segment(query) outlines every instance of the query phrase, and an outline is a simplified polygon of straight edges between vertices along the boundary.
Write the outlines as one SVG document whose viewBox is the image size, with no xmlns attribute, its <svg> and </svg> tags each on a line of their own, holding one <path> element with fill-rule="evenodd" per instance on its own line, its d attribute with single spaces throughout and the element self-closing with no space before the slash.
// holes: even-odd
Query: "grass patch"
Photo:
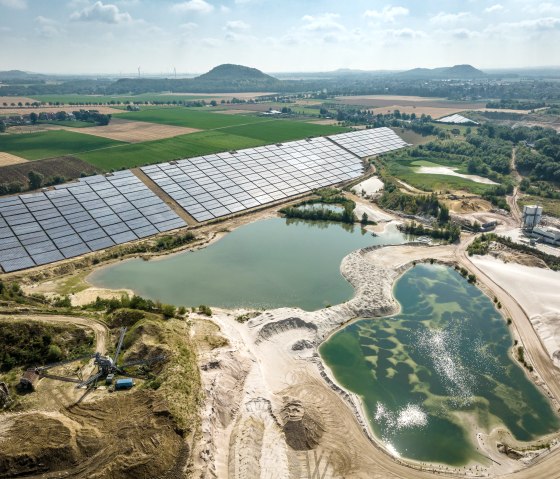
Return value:
<svg viewBox="0 0 560 479">
<path fill-rule="evenodd" d="M 543 206 L 543 213 L 551 216 L 560 217 L 560 199 L 549 198 L 538 196 L 529 195 L 525 195 L 518 199 L 518 204 L 521 209 L 526 205 L 532 205 L 537 204 Z"/>
<path fill-rule="evenodd" d="M 0 151 L 7 152 L 24 158 L 30 160 L 35 160 L 73 154 L 93 150 L 119 145 L 126 145 L 126 143 L 104 138 L 61 130 L 62 131 L 52 131 L 24 134 L 18 134 L 0 135 Z"/>
<path fill-rule="evenodd" d="M 414 163 L 431 163 L 426 161 L 418 160 L 408 163 L 394 161 L 388 162 L 387 166 L 390 174 L 404 181 L 414 187 L 427 192 L 438 192 L 458 190 L 465 191 L 474 194 L 480 195 L 492 189 L 492 185 L 486 185 L 458 177 L 447 175 L 439 175 L 416 173 L 414 167 L 408 166 Z M 449 166 L 433 163 L 425 166 Z"/>
<path fill-rule="evenodd" d="M 132 112 L 119 113 L 118 118 L 178 126 L 200 129 L 204 130 L 227 127 L 246 124 L 259 123 L 272 121 L 255 115 L 250 112 L 246 115 L 227 115 L 181 107 L 179 108 L 155 108 Z"/>
</svg>

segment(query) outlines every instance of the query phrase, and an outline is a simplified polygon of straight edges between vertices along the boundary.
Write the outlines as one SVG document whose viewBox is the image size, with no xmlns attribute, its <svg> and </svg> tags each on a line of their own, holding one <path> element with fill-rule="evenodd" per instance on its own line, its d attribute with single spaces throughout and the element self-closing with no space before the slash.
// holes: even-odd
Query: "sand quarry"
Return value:
<svg viewBox="0 0 560 479">
<path fill-rule="evenodd" d="M 199 438 L 192 445 L 192 464 L 186 477 L 207 478 L 376 478 L 501 477 L 557 479 L 560 465 L 560 450 L 553 436 L 551 450 L 537 448 L 519 460 L 510 458 L 497 451 L 494 443 L 504 438 L 504 432 L 498 429 L 490 432 L 480 431 L 471 423 L 470 435 L 484 454 L 496 461 L 486 465 L 472 464 L 456 469 L 444 465 L 416 463 L 394 457 L 371 433 L 359 398 L 337 386 L 318 354 L 318 346 L 339 328 L 358 317 L 378 317 L 393 314 L 399 309 L 392 292 L 395 280 L 416 262 L 433 260 L 446 264 L 460 264 L 476 274 L 479 288 L 502 303 L 504 315 L 513 319 L 512 334 L 526 349 L 528 359 L 535 369 L 531 377 L 558 409 L 560 402 L 560 370 L 550 365 L 558 346 L 558 330 L 537 327 L 535 317 L 560 312 L 560 304 L 554 294 L 560 285 L 560 273 L 503 262 L 487 257 L 470 259 L 465 249 L 472 239 L 467 235 L 461 244 L 440 246 L 414 245 L 372 247 L 352 252 L 341 261 L 340 272 L 355 288 L 355 296 L 345 303 L 312 312 L 294 308 L 282 308 L 265 311 L 229 310 L 215 309 L 211 321 L 219 326 L 220 332 L 228 341 L 227 345 L 213 349 L 200 347 L 198 355 L 204 393 L 201 412 L 202 423 Z M 198 235 L 212 237 L 217 231 L 230 230 L 271 212 L 262 212 L 219 225 L 209 225 L 200 229 Z M 174 435 L 164 435 L 159 458 L 169 466 L 167 451 L 177 454 L 182 450 Z M 130 407 L 152 407 L 151 398 L 139 396 Z M 122 448 L 112 443 L 105 451 L 116 450 L 121 465 L 125 459 Z M 193 314 L 192 336 L 203 334 L 196 330 L 202 326 Z M 87 431 L 73 431 L 69 424 L 70 433 L 83 438 Z M 160 423 L 154 431 L 167 431 L 166 423 Z M 114 434 L 113 430 L 99 429 L 96 434 Z M 80 294 L 90 297 L 100 291 L 86 291 Z M 147 477 L 154 469 L 142 469 L 142 476 Z M 248 314 L 246 322 L 235 320 L 242 314 Z M 360 206 L 366 207 L 365 200 L 355 197 Z M 82 406 L 98 410 L 95 402 Z M 84 453 L 80 449 L 72 452 L 76 458 Z M 147 422 L 141 427 L 154 428 L 153 423 Z M 512 283 L 511 276 L 519 276 L 520 281 Z M 89 428 L 97 428 L 95 424 L 83 423 Z"/>
</svg>

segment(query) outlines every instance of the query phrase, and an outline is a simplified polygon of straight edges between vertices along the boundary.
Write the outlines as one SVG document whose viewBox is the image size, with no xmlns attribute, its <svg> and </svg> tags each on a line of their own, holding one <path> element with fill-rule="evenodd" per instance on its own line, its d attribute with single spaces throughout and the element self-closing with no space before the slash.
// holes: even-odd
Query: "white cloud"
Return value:
<svg viewBox="0 0 560 479">
<path fill-rule="evenodd" d="M 218 39 L 214 38 L 204 38 L 202 41 L 202 45 L 209 48 L 214 48 L 219 46 L 220 45 L 220 41 Z"/>
<path fill-rule="evenodd" d="M 97 1 L 96 3 L 83 9 L 83 10 L 71 14 L 70 19 L 76 21 L 95 22 L 111 24 L 120 24 L 132 22 L 132 18 L 128 12 L 121 12 L 117 6 L 113 4 L 105 4 L 101 1 Z"/>
<path fill-rule="evenodd" d="M 383 31 L 384 35 L 399 39 L 405 39 L 424 38 L 427 36 L 425 32 L 419 30 L 415 30 L 408 28 L 404 28 L 400 29 L 389 29 Z"/>
<path fill-rule="evenodd" d="M 495 4 L 487 8 L 483 11 L 487 13 L 493 13 L 502 12 L 506 9 L 505 8 L 503 5 L 499 4 Z"/>
<path fill-rule="evenodd" d="M 364 13 L 364 17 L 373 19 L 373 20 L 392 23 L 395 22 L 396 18 L 400 16 L 405 16 L 409 14 L 409 9 L 401 6 L 397 6 L 387 5 L 381 11 L 375 10 L 368 10 Z"/>
<path fill-rule="evenodd" d="M 502 23 L 490 26 L 485 30 L 489 33 L 494 33 L 503 35 L 510 34 L 516 31 L 522 31 L 536 34 L 553 31 L 560 31 L 560 18 L 550 17 L 537 18 L 539 19 L 526 20 L 515 22 Z"/>
<path fill-rule="evenodd" d="M 314 15 L 306 15 L 302 17 L 304 24 L 303 29 L 307 31 L 332 31 L 336 30 L 341 31 L 345 30 L 345 28 L 342 24 L 337 21 L 340 17 L 340 15 L 332 13 L 323 13 L 325 14 Z"/>
<path fill-rule="evenodd" d="M 431 18 L 430 17 L 430 22 L 437 25 L 449 25 L 454 24 L 473 19 L 473 15 L 468 12 L 451 13 L 440 12 Z"/>
<path fill-rule="evenodd" d="M 1 6 L 14 9 L 26 9 L 27 7 L 27 0 L 0 0 L 0 6 Z"/>
<path fill-rule="evenodd" d="M 235 20 L 233 21 L 228 21 L 225 26 L 223 30 L 230 31 L 234 31 L 236 32 L 249 30 L 250 29 L 250 25 L 240 20 Z"/>
<path fill-rule="evenodd" d="M 181 3 L 175 4 L 171 7 L 174 12 L 180 13 L 184 13 L 191 12 L 205 14 L 212 12 L 214 10 L 214 6 L 204 0 L 189 0 Z"/>
<path fill-rule="evenodd" d="M 460 40 L 467 39 L 471 39 L 476 37 L 480 35 L 478 32 L 470 30 L 463 28 L 459 28 L 454 30 L 451 30 L 447 33 L 449 33 L 455 38 Z"/>
<path fill-rule="evenodd" d="M 536 11 L 539 14 L 560 14 L 560 4 L 556 3 L 556 4 L 546 2 L 540 4 L 535 7 L 531 8 L 532 11 Z"/>
<path fill-rule="evenodd" d="M 190 32 L 198 28 L 198 24 L 197 24 L 193 22 L 186 22 L 188 23 L 181 24 L 179 27 L 180 30 L 184 32 Z"/>
<path fill-rule="evenodd" d="M 61 35 L 61 29 L 59 25 L 55 20 L 41 16 L 35 17 L 35 22 L 36 26 L 35 30 L 39 36 L 47 38 L 52 38 Z"/>
<path fill-rule="evenodd" d="M 220 12 L 225 14 L 230 12 L 231 10 L 230 8 L 225 5 L 221 5 L 220 8 Z"/>
</svg>

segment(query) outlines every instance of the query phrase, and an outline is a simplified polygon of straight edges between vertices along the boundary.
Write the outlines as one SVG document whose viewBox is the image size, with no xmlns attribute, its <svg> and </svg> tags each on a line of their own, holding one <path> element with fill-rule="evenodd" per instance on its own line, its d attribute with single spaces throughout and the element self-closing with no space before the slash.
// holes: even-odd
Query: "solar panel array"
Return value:
<svg viewBox="0 0 560 479">
<path fill-rule="evenodd" d="M 0 264 L 5 273 L 62 260 L 173 229 L 186 226 L 185 222 L 128 170 L 107 177 L 99 175 L 81 179 L 80 182 L 60 185 L 52 191 L 0 198 Z"/>
<path fill-rule="evenodd" d="M 345 133 L 329 136 L 328 138 L 358 156 L 364 158 L 389 152 L 409 145 L 404 141 L 392 130 L 386 127 L 380 127 L 382 128 L 368 129 Z"/>
<path fill-rule="evenodd" d="M 305 140 L 210 155 L 143 167 L 143 172 L 199 222 L 217 218 L 307 192 L 317 188 L 334 184 L 360 176 L 363 172 L 363 165 L 359 158 L 341 148 L 325 138 L 317 138 L 310 140 Z"/>
<path fill-rule="evenodd" d="M 444 123 L 459 124 L 478 124 L 478 123 L 470 119 L 458 114 L 455 114 L 448 116 L 435 120 L 438 122 Z"/>
</svg>

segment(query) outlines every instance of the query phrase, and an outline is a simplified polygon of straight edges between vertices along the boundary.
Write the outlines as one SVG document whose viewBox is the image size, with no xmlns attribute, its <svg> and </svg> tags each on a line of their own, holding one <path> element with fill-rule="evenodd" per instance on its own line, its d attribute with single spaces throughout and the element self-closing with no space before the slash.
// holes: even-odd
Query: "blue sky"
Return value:
<svg viewBox="0 0 560 479">
<path fill-rule="evenodd" d="M 560 65 L 560 0 L 477 0 L 449 1 L 415 0 L 389 2 L 370 0 L 118 0 L 0 0 L 0 68 L 55 73 L 135 73 L 139 65 L 145 73 L 177 72 L 203 72 L 220 63 L 237 63 L 255 67 L 268 72 L 295 71 L 324 71 L 342 68 L 351 68 L 372 70 L 443 66 L 467 62 L 481 68 L 491 68 Z"/>
</svg>

